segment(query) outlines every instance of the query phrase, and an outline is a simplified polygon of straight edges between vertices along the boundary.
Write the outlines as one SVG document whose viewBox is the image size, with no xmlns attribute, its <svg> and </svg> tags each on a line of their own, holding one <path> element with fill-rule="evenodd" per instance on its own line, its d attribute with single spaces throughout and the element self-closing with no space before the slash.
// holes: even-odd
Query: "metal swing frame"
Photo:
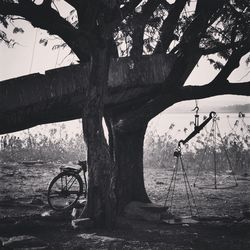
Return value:
<svg viewBox="0 0 250 250">
<path fill-rule="evenodd" d="M 166 207 L 170 197 L 170 201 L 169 210 L 171 212 L 173 204 L 174 195 L 176 183 L 177 176 L 179 168 L 179 162 L 181 165 L 181 169 L 183 177 L 185 188 L 186 194 L 188 201 L 189 208 L 190 214 L 193 218 L 193 216 L 198 216 L 199 214 L 198 208 L 197 208 L 195 200 L 188 177 L 186 171 L 183 160 L 181 150 L 181 146 L 185 144 L 195 136 L 216 116 L 216 112 L 210 112 L 208 119 L 207 117 L 199 126 L 199 117 L 198 112 L 199 108 L 197 106 L 196 109 L 196 113 L 195 118 L 194 131 L 190 134 L 183 140 L 178 141 L 178 146 L 174 153 L 174 157 L 176 157 L 176 161 L 168 190 L 165 202 L 164 207 Z"/>
<path fill-rule="evenodd" d="M 213 142 L 212 140 L 213 146 L 213 154 L 214 174 L 214 182 L 210 187 L 213 186 L 213 189 L 227 189 L 235 187 L 239 186 L 238 185 L 237 180 L 233 171 L 232 165 L 225 145 L 223 140 L 221 136 L 220 130 L 218 124 L 216 114 L 213 118 L 213 123 L 209 134 L 213 133 Z M 216 155 L 216 149 L 217 135 L 219 136 L 221 141 L 222 145 L 228 164 L 229 170 L 232 171 L 233 180 L 235 184 L 236 185 L 224 186 L 225 187 L 219 186 L 217 179 L 218 177 L 218 169 Z M 210 185 L 204 186 L 197 186 L 196 183 L 200 174 L 200 172 L 204 159 L 208 147 L 208 143 L 207 141 L 202 157 L 201 162 L 199 165 L 198 171 L 193 184 L 194 187 L 205 188 L 209 188 L 209 186 Z"/>
<path fill-rule="evenodd" d="M 186 194 L 187 197 L 190 214 L 193 218 L 193 216 L 198 216 L 199 213 L 191 187 L 186 171 L 183 161 L 181 150 L 181 147 L 177 147 L 179 148 L 174 152 L 174 156 L 176 157 L 176 161 L 171 179 L 169 187 L 167 192 L 166 199 L 163 207 L 169 207 L 169 212 L 171 212 L 172 211 L 174 196 L 176 184 L 176 181 L 179 168 L 179 162 L 180 164 L 181 170 L 184 182 Z M 167 205 L 170 197 L 170 205 L 168 206 Z"/>
<path fill-rule="evenodd" d="M 231 129 L 229 134 L 232 136 L 233 142 L 235 149 L 234 151 L 235 163 L 239 163 L 240 165 L 240 169 L 245 169 L 245 172 L 250 164 L 243 164 L 242 160 L 244 159 L 242 155 L 240 155 L 239 159 L 237 156 L 237 150 L 241 149 L 239 145 L 242 143 L 246 143 L 248 150 L 249 148 L 248 144 L 247 142 L 250 137 L 250 126 L 246 124 L 245 120 L 244 120 L 246 117 L 245 113 L 239 112 L 238 114 L 238 118 L 240 118 L 235 121 L 234 125 L 231 124 L 229 120 L 229 116 L 226 118 L 228 118 L 227 121 L 230 128 Z M 239 132 L 238 129 L 239 123 L 241 126 L 240 130 Z M 246 131 L 246 132 L 243 133 L 243 127 Z M 241 138 L 240 140 L 238 136 L 241 136 Z M 239 135 L 238 131 L 239 133 L 240 132 L 242 134 Z"/>
</svg>

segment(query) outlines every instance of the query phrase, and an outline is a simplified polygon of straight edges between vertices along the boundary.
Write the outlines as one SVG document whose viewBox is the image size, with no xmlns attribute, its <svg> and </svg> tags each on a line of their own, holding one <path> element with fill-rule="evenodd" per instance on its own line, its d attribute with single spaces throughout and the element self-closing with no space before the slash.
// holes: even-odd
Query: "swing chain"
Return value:
<svg viewBox="0 0 250 250">
<path fill-rule="evenodd" d="M 193 194 L 191 188 L 186 171 L 184 165 L 181 152 L 181 146 L 178 142 L 178 146 L 177 148 L 174 152 L 174 157 L 176 157 L 176 163 L 173 172 L 169 187 L 167 192 L 166 199 L 164 205 L 165 208 L 168 202 L 170 203 L 169 207 L 169 211 L 171 211 L 173 206 L 174 194 L 175 193 L 177 177 L 179 168 L 179 163 L 180 165 L 180 169 L 182 173 L 184 182 L 186 197 L 187 197 L 188 205 L 191 217 L 192 216 L 198 216 L 199 214 L 198 208 L 197 208 L 195 199 Z"/>
<path fill-rule="evenodd" d="M 186 137 L 186 139 L 182 140 L 181 139 L 178 143 L 179 148 L 180 147 L 182 143 L 183 145 L 185 144 L 191 139 L 195 136 L 207 125 L 210 120 L 216 117 L 216 112 L 212 111 L 211 113 L 210 111 L 209 117 L 204 120 L 200 125 L 195 128 L 193 132 Z"/>
<path fill-rule="evenodd" d="M 173 155 L 175 156 L 173 157 L 180 157 L 181 155 L 181 147 L 178 142 L 178 146 L 176 150 L 175 150 Z"/>
<path fill-rule="evenodd" d="M 211 129 L 209 134 L 213 137 L 213 150 L 214 170 L 214 188 L 217 189 L 217 163 L 216 150 L 217 136 L 219 137 L 221 142 L 222 148 L 225 154 L 229 169 L 234 174 L 232 174 L 235 185 L 236 188 L 238 185 L 238 183 L 235 175 L 233 169 L 229 155 L 224 141 L 223 140 L 218 124 L 219 116 L 218 118 L 215 112 L 211 112 L 210 115 L 211 118 L 212 116 L 212 121 L 213 121 Z M 208 139 L 204 149 L 201 161 L 199 165 L 198 171 L 197 173 L 194 181 L 193 186 L 196 186 L 196 182 L 197 182 L 200 171 L 203 165 L 204 158 L 208 147 Z"/>
<path fill-rule="evenodd" d="M 198 104 L 196 100 L 196 104 L 195 108 L 191 111 L 195 111 L 196 113 L 195 114 L 194 129 L 194 130 L 198 129 L 196 128 L 199 127 L 199 113 L 198 115 L 199 109 Z"/>
</svg>

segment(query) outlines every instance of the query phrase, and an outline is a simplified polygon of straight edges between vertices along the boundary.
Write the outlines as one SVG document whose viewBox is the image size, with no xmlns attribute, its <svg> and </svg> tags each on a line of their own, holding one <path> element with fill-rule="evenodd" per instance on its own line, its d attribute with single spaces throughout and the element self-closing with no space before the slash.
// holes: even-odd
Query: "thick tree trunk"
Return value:
<svg viewBox="0 0 250 250">
<path fill-rule="evenodd" d="M 137 129 L 133 131 L 127 131 L 118 129 L 111 121 L 112 127 L 109 125 L 109 133 L 112 133 L 113 144 L 113 157 L 116 164 L 117 169 L 117 173 L 116 192 L 118 213 L 121 213 L 127 204 L 132 201 L 139 201 L 148 203 L 150 201 L 146 192 L 144 183 L 143 164 L 143 149 L 144 137 L 147 127 L 147 123 L 144 124 Z M 110 131 L 111 127 L 113 132 Z"/>
<path fill-rule="evenodd" d="M 104 226 L 110 228 L 114 225 L 116 216 L 115 180 L 115 170 L 113 162 L 110 156 L 108 145 L 105 138 L 102 125 L 103 109 L 103 95 L 108 76 L 109 60 L 105 49 L 97 49 L 93 54 L 91 71 L 89 85 L 87 89 L 83 114 L 83 129 L 85 141 L 87 145 L 88 178 L 88 192 L 87 203 L 85 211 L 85 216 L 89 217 L 94 221 L 97 226 Z"/>
</svg>

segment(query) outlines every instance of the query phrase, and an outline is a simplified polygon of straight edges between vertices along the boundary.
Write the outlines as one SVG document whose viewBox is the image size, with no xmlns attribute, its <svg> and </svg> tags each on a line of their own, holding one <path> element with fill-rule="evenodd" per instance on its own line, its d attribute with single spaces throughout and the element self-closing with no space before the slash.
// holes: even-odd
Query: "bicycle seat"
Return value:
<svg viewBox="0 0 250 250">
<path fill-rule="evenodd" d="M 70 166 L 62 166 L 61 165 L 60 170 L 64 172 L 68 172 L 79 173 L 81 170 L 81 168 L 74 167 Z"/>
</svg>

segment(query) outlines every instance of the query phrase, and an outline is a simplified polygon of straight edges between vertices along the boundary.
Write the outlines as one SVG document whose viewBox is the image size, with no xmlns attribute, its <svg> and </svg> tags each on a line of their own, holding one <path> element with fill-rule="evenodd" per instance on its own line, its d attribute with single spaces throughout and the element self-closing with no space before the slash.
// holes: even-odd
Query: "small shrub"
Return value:
<svg viewBox="0 0 250 250">
<path fill-rule="evenodd" d="M 1 138 L 0 161 L 9 162 L 34 161 L 38 160 L 56 162 L 64 162 L 75 161 L 86 158 L 86 146 L 84 143 L 82 134 L 76 134 L 72 137 L 69 137 L 66 133 L 64 137 L 57 135 L 58 131 L 54 128 L 49 131 L 49 135 L 44 135 L 40 133 L 34 134 L 28 133 L 28 136 L 23 138 L 12 136 L 11 137 L 7 135 Z"/>
</svg>

